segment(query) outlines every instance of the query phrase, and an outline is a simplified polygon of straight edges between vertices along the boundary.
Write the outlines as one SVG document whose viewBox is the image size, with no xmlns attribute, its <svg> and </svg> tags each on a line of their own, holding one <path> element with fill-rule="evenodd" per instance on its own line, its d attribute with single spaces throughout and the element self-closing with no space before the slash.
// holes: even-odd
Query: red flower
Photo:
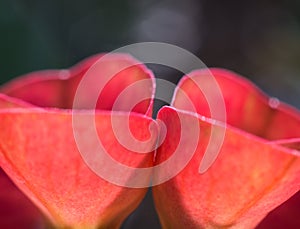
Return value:
<svg viewBox="0 0 300 229">
<path fill-rule="evenodd" d="M 171 106 L 162 108 L 158 114 L 158 123 L 163 124 L 159 127 L 151 117 L 155 86 L 152 74 L 142 65 L 126 55 L 110 54 L 98 60 L 101 56 L 95 56 L 84 61 L 69 70 L 59 70 L 35 72 L 12 81 L 0 88 L 0 166 L 13 182 L 12 184 L 1 170 L 0 175 L 2 186 L 0 201 L 3 211 L 0 216 L 0 228 L 47 227 L 42 223 L 43 218 L 37 210 L 13 184 L 17 186 L 43 213 L 55 227 L 82 228 L 118 228 L 122 222 L 137 206 L 147 191 L 146 187 L 153 171 L 154 197 L 156 206 L 163 228 L 255 228 L 268 213 L 281 204 L 285 203 L 269 215 L 257 228 L 274 228 L 274 220 L 286 219 L 291 226 L 300 227 L 300 222 L 287 216 L 290 208 L 295 212 L 295 203 L 299 201 L 297 195 L 286 201 L 300 190 L 300 175 L 299 141 L 300 135 L 300 113 L 291 107 L 265 95 L 248 81 L 233 73 L 217 69 L 196 71 L 183 78 L 176 91 Z M 163 142 L 157 150 L 154 163 L 154 147 L 157 142 Z M 90 134 L 94 129 L 101 147 Z M 211 83 L 211 72 L 218 84 Z M 99 160 L 98 151 L 107 160 Z M 131 142 L 131 134 L 139 143 Z M 83 122 L 76 126 L 76 118 Z M 82 143 L 87 152 L 81 152 Z M 117 163 L 115 168 L 110 162 Z M 17 200 L 21 207 L 16 207 Z M 102 89 L 98 99 L 99 88 Z"/>
<path fill-rule="evenodd" d="M 81 98 L 83 110 L 71 110 L 74 96 L 79 82 L 90 67 L 98 60 L 100 56 L 90 58 L 68 70 L 35 72 L 12 81 L 1 88 L 2 93 L 0 99 L 0 162 L 2 168 L 12 180 L 48 218 L 55 227 L 88 228 L 118 228 L 122 222 L 138 205 L 146 193 L 147 188 L 127 188 L 110 183 L 93 172 L 86 164 L 80 154 L 73 135 L 72 116 L 77 115 L 84 117 L 93 115 L 100 140 L 108 154 L 120 163 L 133 167 L 151 167 L 153 163 L 153 153 L 143 154 L 132 152 L 120 144 L 114 133 L 111 119 L 122 122 L 129 116 L 131 133 L 140 140 L 149 139 L 149 126 L 155 122 L 146 115 L 151 116 L 154 86 L 152 74 L 143 66 L 128 56 L 115 54 L 106 57 L 102 64 L 103 68 L 89 69 L 98 77 L 85 87 L 86 97 Z M 141 90 L 134 89 L 134 96 L 143 96 L 147 99 L 133 107 L 132 113 L 125 109 L 123 103 L 112 111 L 112 107 L 121 91 L 134 83 L 140 83 Z M 93 112 L 88 96 L 95 96 L 94 85 L 100 84 L 109 73 L 120 70 L 126 66 L 130 66 L 113 77 L 104 87 L 98 101 L 95 114 Z M 155 142 L 156 137 L 145 146 L 147 151 L 151 151 Z M 127 98 L 125 106 L 131 107 L 131 99 Z M 129 179 L 128 174 L 120 174 L 122 178 Z M 9 207 L 7 202 L 5 208 Z M 87 130 L 82 128 L 82 132 Z"/>
<path fill-rule="evenodd" d="M 218 69 L 212 69 L 193 72 L 181 80 L 179 87 L 173 98 L 172 107 L 165 107 L 160 110 L 158 116 L 166 125 L 167 132 L 166 139 L 158 150 L 156 164 L 162 163 L 170 157 L 174 151 L 179 149 L 179 153 L 186 155 L 194 147 L 185 143 L 181 146 L 179 135 L 183 130 L 181 126 L 185 125 L 191 139 L 196 138 L 195 153 L 187 165 L 177 176 L 166 182 L 153 188 L 155 203 L 163 228 L 253 228 L 273 209 L 284 202 L 298 191 L 300 186 L 300 152 L 296 150 L 295 146 L 281 144 L 285 142 L 298 142 L 300 135 L 300 115 L 298 111 L 274 98 L 269 98 L 248 81 L 231 72 Z M 212 119 L 210 105 L 207 101 L 207 97 L 199 87 L 205 88 L 205 79 L 210 73 L 214 76 L 219 86 L 223 96 L 227 115 L 227 123 Z M 204 173 L 199 172 L 199 166 L 209 143 L 212 132 L 217 140 L 223 139 L 217 158 L 210 168 Z M 279 219 L 263 222 L 264 228 L 278 228 L 276 223 Z M 300 225 L 296 215 L 299 210 L 299 205 L 297 211 L 293 207 L 290 219 L 298 222 L 297 229 Z M 190 109 L 189 99 L 194 106 L 197 112 L 186 112 Z M 194 137 L 192 133 L 199 131 L 199 136 Z M 286 225 L 291 224 L 294 222 L 286 222 Z M 224 132 L 224 139 L 221 137 Z"/>
</svg>

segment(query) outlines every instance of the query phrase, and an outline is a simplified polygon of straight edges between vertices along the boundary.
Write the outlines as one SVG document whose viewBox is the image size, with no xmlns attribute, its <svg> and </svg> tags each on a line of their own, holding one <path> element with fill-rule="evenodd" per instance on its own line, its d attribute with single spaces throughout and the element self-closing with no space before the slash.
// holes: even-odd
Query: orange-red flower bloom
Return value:
<svg viewBox="0 0 300 229">
<path fill-rule="evenodd" d="M 93 72 L 98 77 L 85 88 L 87 97 L 92 95 L 94 85 L 99 83 L 110 71 L 121 70 L 123 66 L 132 65 L 116 75 L 106 84 L 99 97 L 95 113 L 87 102 L 76 108 L 82 110 L 71 110 L 74 96 L 79 82 L 90 67 L 100 56 L 90 58 L 68 70 L 35 72 L 19 78 L 8 83 L 1 88 L 0 107 L 0 163 L 2 168 L 12 180 L 48 218 L 55 227 L 82 228 L 118 228 L 122 222 L 138 205 L 146 193 L 147 188 L 129 188 L 116 185 L 109 182 L 95 174 L 85 163 L 78 149 L 73 135 L 72 116 L 77 115 L 85 116 L 94 115 L 95 125 L 101 141 L 107 153 L 120 163 L 133 167 L 151 167 L 153 163 L 153 153 L 143 154 L 132 152 L 120 144 L 114 133 L 111 119 L 123 122 L 129 115 L 131 133 L 137 138 L 141 140 L 149 138 L 149 126 L 155 122 L 148 116 L 151 116 L 154 86 L 152 74 L 145 67 L 126 55 L 114 54 L 107 57 L 103 68 L 98 68 Z M 112 107 L 116 99 L 122 90 L 130 85 L 140 81 L 144 82 L 140 90 L 134 90 L 134 96 L 139 96 L 139 93 L 147 98 L 135 106 L 132 111 L 115 108 L 112 112 Z M 153 140 L 145 146 L 150 152 L 155 142 Z M 129 97 L 126 103 L 130 104 L 131 100 Z M 119 173 L 119 177 L 126 176 Z"/>
<path fill-rule="evenodd" d="M 172 155 L 180 141 L 178 137 L 183 122 L 194 123 L 194 125 L 189 125 L 189 132 L 193 133 L 195 128 L 199 128 L 200 133 L 194 156 L 187 165 L 177 176 L 153 189 L 156 206 L 163 228 L 253 228 L 274 208 L 284 202 L 298 191 L 300 187 L 300 154 L 295 144 L 283 144 L 290 142 L 296 143 L 300 136 L 300 112 L 291 107 L 265 95 L 247 80 L 229 71 L 217 69 L 195 71 L 183 78 L 179 84 L 180 89 L 174 96 L 171 107 L 165 107 L 159 111 L 158 118 L 166 124 L 167 130 L 166 140 L 158 150 L 156 163 L 160 164 Z M 212 74 L 218 83 L 224 99 L 227 117 L 226 123 L 211 119 L 210 107 L 199 85 L 206 84 L 203 80 L 208 74 Z M 224 139 L 217 158 L 210 168 L 205 173 L 199 173 L 199 166 L 208 145 L 212 130 L 215 131 L 215 136 L 225 131 Z M 193 102 L 196 112 L 187 112 L 189 100 Z M 265 223 L 265 227 L 274 228 L 274 224 L 272 225 Z M 184 147 L 180 153 L 185 154 L 186 149 Z"/>
<path fill-rule="evenodd" d="M 36 225 L 44 227 L 43 218 L 34 206 L 39 208 L 53 226 L 72 228 L 118 228 L 122 222 L 138 205 L 147 191 L 144 184 L 151 181 L 149 176 L 139 177 L 139 173 L 127 168 L 153 168 L 155 186 L 153 190 L 156 207 L 163 228 L 255 228 L 273 228 L 272 221 L 267 219 L 287 219 L 286 225 L 300 226 L 299 219 L 288 218 L 290 209 L 295 212 L 295 203 L 299 201 L 297 195 L 289 200 L 300 188 L 300 156 L 299 152 L 300 124 L 300 112 L 274 98 L 269 98 L 248 81 L 232 72 L 216 69 L 195 71 L 182 79 L 174 95 L 171 106 L 163 107 L 158 114 L 158 122 L 151 118 L 155 86 L 152 73 L 131 57 L 121 54 L 110 54 L 95 68 L 100 56 L 94 56 L 67 70 L 42 71 L 28 74 L 10 82 L 0 88 L 0 163 L 1 167 L 0 178 L 1 185 L 0 200 L 1 205 L 0 228 L 30 228 Z M 94 152 L 99 152 L 98 144 L 85 135 L 94 127 L 80 124 L 74 132 L 74 117 L 93 117 L 97 136 L 106 154 L 124 169 L 111 168 L 109 163 L 100 160 Z M 215 77 L 222 100 L 206 93 L 211 90 L 204 79 L 211 74 Z M 87 155 L 82 153 L 78 144 L 81 138 L 90 151 Z M 136 138 L 141 144 L 126 146 L 127 136 Z M 176 156 L 168 166 L 157 167 L 173 157 L 176 151 Z M 285 201 L 287 202 L 273 212 L 263 221 L 267 214 Z M 159 179 L 170 175 L 170 180 L 160 184 Z M 87 74 L 95 76 L 81 84 Z M 218 115 L 218 105 L 227 116 Z M 154 154 L 156 142 L 162 143 Z M 23 193 L 33 202 L 35 206 L 26 199 Z M 132 179 L 137 182 L 136 186 L 131 184 Z M 129 129 L 123 127 L 127 121 Z M 103 86 L 100 94 L 98 85 Z M 165 123 L 160 128 L 157 123 Z M 3 171 L 10 177 L 12 184 Z M 14 213 L 14 222 L 10 217 Z M 20 207 L 15 207 L 17 200 Z M 140 148 L 143 153 L 135 151 Z M 109 180 L 106 176 L 116 178 Z M 23 192 L 18 190 L 13 183 Z"/>
</svg>

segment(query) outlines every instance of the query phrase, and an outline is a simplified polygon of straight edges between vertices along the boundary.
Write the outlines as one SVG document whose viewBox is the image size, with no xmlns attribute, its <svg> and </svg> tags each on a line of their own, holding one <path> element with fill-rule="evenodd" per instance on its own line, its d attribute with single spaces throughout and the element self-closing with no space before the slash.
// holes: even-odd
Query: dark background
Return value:
<svg viewBox="0 0 300 229">
<path fill-rule="evenodd" d="M 209 67 L 222 67 L 230 69 L 248 77 L 269 94 L 300 108 L 300 1 L 247 1 L 181 0 L 149 1 L 144 0 L 112 1 L 76 1 L 50 0 L 46 1 L 30 0 L 25 1 L 9 0 L 0 0 L 0 84 L 21 74 L 42 69 L 67 68 L 86 57 L 99 52 L 111 51 L 122 46 L 137 42 L 150 41 L 160 41 L 177 45 L 195 54 Z M 149 193 L 141 206 L 127 220 L 123 228 L 160 228 Z M 155 68 L 155 73 L 160 77 L 176 83 L 182 75 L 170 69 Z"/>
</svg>

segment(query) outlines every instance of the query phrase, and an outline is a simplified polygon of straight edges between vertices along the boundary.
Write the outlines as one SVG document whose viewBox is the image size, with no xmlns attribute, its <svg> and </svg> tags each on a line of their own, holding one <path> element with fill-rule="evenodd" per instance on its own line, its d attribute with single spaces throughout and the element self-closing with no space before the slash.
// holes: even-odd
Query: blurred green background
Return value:
<svg viewBox="0 0 300 229">
<path fill-rule="evenodd" d="M 176 0 L 153 1 L 139 0 L 115 1 L 75 1 L 51 0 L 46 1 L 30 0 L 0 0 L 0 80 L 1 84 L 19 75 L 41 69 L 66 68 L 72 65 L 86 57 L 99 52 L 111 51 L 122 46 L 137 42 L 150 41 L 156 41 L 165 42 L 177 45 L 195 54 L 209 67 L 225 67 L 248 77 L 269 94 L 300 108 L 300 1 L 237 1 L 191 0 L 182 1 Z M 160 228 L 149 193 L 141 206 L 126 221 L 123 228 Z M 180 79 L 181 74 L 170 69 L 154 68 L 156 75 L 175 83 Z"/>
</svg>

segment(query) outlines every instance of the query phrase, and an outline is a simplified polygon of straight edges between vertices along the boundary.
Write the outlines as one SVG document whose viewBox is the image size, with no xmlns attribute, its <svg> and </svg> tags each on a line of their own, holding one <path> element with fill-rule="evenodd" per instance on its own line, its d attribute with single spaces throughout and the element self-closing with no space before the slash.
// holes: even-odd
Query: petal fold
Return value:
<svg viewBox="0 0 300 229">
<path fill-rule="evenodd" d="M 123 54 L 99 54 L 88 58 L 69 69 L 65 70 L 46 70 L 34 72 L 21 76 L 7 83 L 0 88 L 0 93 L 19 99 L 40 107 L 70 108 L 83 109 L 88 109 L 115 110 L 119 110 L 128 111 L 129 108 L 136 112 L 151 115 L 154 96 L 155 84 L 153 74 L 142 64 L 129 55 Z M 80 98 L 81 102 L 78 104 L 73 104 L 76 93 Z M 117 98 L 120 100 L 119 104 L 127 104 L 127 106 L 114 106 Z M 142 98 L 142 101 L 136 101 L 136 98 Z M 121 94 L 124 90 L 128 92 L 124 95 Z M 80 92 L 78 95 L 78 89 L 81 84 Z M 91 101 L 95 100 L 95 103 L 91 103 Z M 137 104 L 132 104 L 134 100 Z"/>
<path fill-rule="evenodd" d="M 203 174 L 197 172 L 200 162 L 206 150 L 207 145 L 210 140 L 210 133 L 213 125 L 223 128 L 225 127 L 187 112 L 179 111 L 173 108 L 165 107 L 158 113 L 158 118 L 165 123 L 167 130 L 166 139 L 158 150 L 155 163 L 160 164 L 170 157 L 176 148 L 181 144 L 178 135 L 182 131 L 179 116 L 182 116 L 181 120 L 198 120 L 200 129 L 200 136 L 189 136 L 199 140 L 193 156 L 185 168 L 176 176 L 170 180 L 153 188 L 153 192 L 156 206 L 163 228 L 221 228 L 225 227 L 232 228 L 253 228 L 273 209 L 295 194 L 300 189 L 300 152 L 275 145 L 270 145 L 266 140 L 247 134 L 235 128 L 227 127 L 223 144 L 216 160 L 208 171 Z M 174 144 L 173 139 L 179 139 Z M 182 151 L 184 155 L 190 153 Z"/>
<path fill-rule="evenodd" d="M 190 147 L 184 140 L 182 144 L 186 144 L 186 150 L 180 150 L 183 156 L 193 154 L 193 156 L 185 168 L 180 171 L 178 175 L 166 182 L 153 188 L 155 203 L 163 228 L 253 228 L 272 210 L 287 200 L 300 190 L 299 144 L 292 139 L 300 139 L 300 113 L 295 109 L 281 102 L 277 99 L 268 97 L 249 81 L 229 71 L 220 69 L 196 70 L 183 78 L 175 91 L 171 107 L 161 109 L 157 118 L 165 124 L 167 131 L 166 138 L 157 151 L 156 164 L 162 163 L 172 156 L 180 144 L 180 134 L 183 130 L 184 122 L 194 122 L 198 119 L 198 125 L 190 125 L 198 128 L 199 136 L 189 136 L 198 142 L 193 152 L 187 152 Z M 213 149 L 215 144 L 215 151 L 210 151 L 217 156 L 209 169 L 204 173 L 199 173 L 199 167 L 208 150 Z M 224 105 L 225 117 L 216 111 Z M 187 130 L 192 133 L 197 132 L 196 130 Z M 222 99 L 218 97 L 221 91 Z M 210 77 L 211 81 L 206 80 Z"/>
<path fill-rule="evenodd" d="M 53 110 L 46 111 L 39 109 L 19 109 L 9 110 L 1 109 L 0 114 L 0 162 L 1 166 L 19 188 L 49 217 L 56 226 L 76 228 L 90 228 L 101 227 L 118 228 L 123 220 L 135 209 L 146 193 L 147 188 L 134 188 L 118 186 L 98 176 L 86 165 L 83 159 L 83 152 L 79 152 L 73 134 L 72 113 Z M 153 141 L 149 142 L 143 149 L 149 153 L 135 153 L 120 144 L 113 131 L 110 112 L 100 112 L 95 115 L 95 124 L 99 135 L 97 136 L 102 143 L 106 152 L 119 163 L 134 168 L 151 167 L 153 162 L 153 149 L 158 132 L 154 132 Z M 149 129 L 155 127 L 154 121 L 144 116 L 132 113 L 129 121 L 135 124 L 131 129 L 132 133 L 137 139 L 144 140 L 150 138 Z M 113 114 L 115 120 L 125 120 L 126 114 Z M 130 174 L 123 179 L 131 179 Z M 118 173 L 119 178 L 126 175 Z M 94 151 L 100 154 L 104 152 Z M 93 155 L 97 160 L 97 154 Z"/>
<path fill-rule="evenodd" d="M 51 70 L 35 72 L 20 77 L 4 85 L 0 89 L 0 166 L 22 192 L 27 195 L 51 221 L 56 227 L 85 228 L 118 228 L 126 217 L 135 209 L 146 193 L 149 184 L 154 155 L 154 149 L 158 133 L 156 122 L 151 119 L 155 86 L 153 75 L 145 66 L 127 54 L 100 54 L 89 58 L 76 65 L 68 70 Z M 144 176 L 135 177 L 141 169 Z"/>
<path fill-rule="evenodd" d="M 0 213 L 0 228 L 19 229 L 19 228 L 28 229 L 32 229 L 37 228 L 42 229 L 46 229 L 46 225 L 44 219 L 42 215 L 34 205 L 30 201 L 12 182 L 3 171 L 4 170 L 0 169 L 0 185 L 1 189 L 0 196 L 0 206 L 1 204 Z"/>
</svg>

